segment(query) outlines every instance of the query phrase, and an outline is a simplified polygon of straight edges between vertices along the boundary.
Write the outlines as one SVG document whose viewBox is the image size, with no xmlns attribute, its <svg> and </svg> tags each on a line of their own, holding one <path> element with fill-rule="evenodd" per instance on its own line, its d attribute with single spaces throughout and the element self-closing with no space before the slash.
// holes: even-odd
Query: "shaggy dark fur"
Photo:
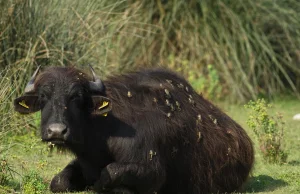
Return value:
<svg viewBox="0 0 300 194">
<path fill-rule="evenodd" d="M 105 92 L 101 94 L 92 93 L 88 87 L 88 76 L 75 68 L 50 67 L 40 74 L 35 84 L 36 88 L 36 93 L 32 95 L 25 95 L 15 100 L 16 110 L 22 113 L 34 112 L 41 109 L 42 115 L 42 137 L 44 141 L 53 141 L 53 139 L 47 139 L 47 127 L 52 123 L 64 123 L 68 129 L 63 142 L 57 141 L 58 145 L 68 148 L 76 155 L 76 159 L 69 164 L 65 169 L 53 178 L 50 188 L 53 192 L 78 191 L 91 187 L 97 192 L 106 193 L 128 193 L 151 194 L 155 193 L 164 194 L 181 194 L 220 193 L 237 191 L 247 179 L 253 164 L 254 158 L 252 143 L 244 130 L 238 124 L 212 104 L 194 91 L 190 85 L 183 78 L 172 72 L 163 69 L 145 70 L 111 77 L 104 81 Z M 97 113 L 97 107 L 103 102 L 102 96 L 108 98 L 111 108 L 106 117 Z M 21 100 L 29 105 L 29 111 L 18 105 Z"/>
</svg>

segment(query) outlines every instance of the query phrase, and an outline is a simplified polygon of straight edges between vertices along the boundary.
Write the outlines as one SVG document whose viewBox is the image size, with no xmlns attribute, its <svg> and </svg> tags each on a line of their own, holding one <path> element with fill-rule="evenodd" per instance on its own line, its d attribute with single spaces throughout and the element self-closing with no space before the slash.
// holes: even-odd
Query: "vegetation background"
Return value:
<svg viewBox="0 0 300 194">
<path fill-rule="evenodd" d="M 71 155 L 61 155 L 50 157 L 47 147 L 39 143 L 38 133 L 39 115 L 35 114 L 27 117 L 22 117 L 13 111 L 12 100 L 22 93 L 25 85 L 32 73 L 38 65 L 47 66 L 51 65 L 76 66 L 85 70 L 90 63 L 103 78 L 112 73 L 120 73 L 144 67 L 161 66 L 170 68 L 184 75 L 191 83 L 197 91 L 218 104 L 231 116 L 242 124 L 248 131 L 251 137 L 255 137 L 246 124 L 247 117 L 246 110 L 239 105 L 251 99 L 263 97 L 274 102 L 276 111 L 280 109 L 287 121 L 286 148 L 290 153 L 286 165 L 265 165 L 258 152 L 256 165 L 253 174 L 245 188 L 247 192 L 300 193 L 300 150 L 299 122 L 291 120 L 292 115 L 299 112 L 300 64 L 300 4 L 298 0 L 128 0 L 63 0 L 40 1 L 36 0 L 0 0 L 0 160 L 0 192 L 44 193 L 52 176 L 70 160 Z"/>
</svg>

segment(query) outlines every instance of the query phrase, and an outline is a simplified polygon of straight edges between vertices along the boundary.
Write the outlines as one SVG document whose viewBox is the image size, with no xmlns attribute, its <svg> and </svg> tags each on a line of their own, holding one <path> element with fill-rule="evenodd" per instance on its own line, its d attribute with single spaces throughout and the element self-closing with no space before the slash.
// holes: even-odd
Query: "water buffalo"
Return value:
<svg viewBox="0 0 300 194">
<path fill-rule="evenodd" d="M 100 193 L 180 194 L 221 193 L 238 191 L 247 179 L 253 165 L 254 158 L 252 142 L 242 127 L 211 103 L 195 92 L 188 82 L 183 78 L 175 73 L 164 69 L 148 69 L 109 77 L 105 81 L 100 80 L 91 67 L 92 77 L 73 67 L 49 67 L 40 74 L 38 68 L 25 88 L 24 95 L 14 100 L 15 110 L 24 114 L 41 111 L 41 132 L 42 140 L 70 150 L 77 157 L 51 180 L 50 188 L 52 192 L 81 191 L 88 188 Z"/>
</svg>

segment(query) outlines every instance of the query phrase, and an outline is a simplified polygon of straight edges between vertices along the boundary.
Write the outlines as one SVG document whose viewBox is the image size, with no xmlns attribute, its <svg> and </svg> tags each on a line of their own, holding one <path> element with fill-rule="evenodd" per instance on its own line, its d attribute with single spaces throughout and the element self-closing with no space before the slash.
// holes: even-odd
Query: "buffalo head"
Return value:
<svg viewBox="0 0 300 194">
<path fill-rule="evenodd" d="M 105 88 L 103 82 L 96 75 L 92 67 L 90 67 L 92 74 L 92 80 L 90 80 L 86 74 L 74 68 L 68 67 L 52 67 L 48 68 L 43 72 L 39 74 L 40 68 L 39 66 L 28 83 L 25 89 L 24 95 L 15 99 L 14 102 L 15 110 L 22 114 L 26 114 L 41 111 L 41 122 L 42 140 L 61 145 L 71 145 L 82 144 L 84 140 L 84 133 L 88 130 L 89 120 L 96 115 L 106 115 L 111 109 L 110 99 L 105 97 Z"/>
</svg>

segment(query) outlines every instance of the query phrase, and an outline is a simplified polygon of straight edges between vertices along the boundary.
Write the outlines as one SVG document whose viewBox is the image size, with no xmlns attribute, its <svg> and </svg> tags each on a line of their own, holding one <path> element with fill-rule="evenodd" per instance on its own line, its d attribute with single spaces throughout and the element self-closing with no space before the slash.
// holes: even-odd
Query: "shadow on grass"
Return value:
<svg viewBox="0 0 300 194">
<path fill-rule="evenodd" d="M 260 175 L 258 176 L 252 177 L 249 179 L 247 184 L 245 185 L 244 190 L 246 192 L 260 192 L 269 191 L 273 191 L 280 187 L 286 186 L 288 185 L 287 182 L 284 181 L 279 179 L 273 179 L 272 177 L 265 175 Z"/>
<path fill-rule="evenodd" d="M 15 191 L 19 191 L 20 189 L 20 183 L 18 181 L 14 180 L 9 180 L 3 184 L 0 185 L 0 193 L 15 193 Z"/>
<path fill-rule="evenodd" d="M 293 166 L 297 166 L 300 165 L 300 161 L 292 160 L 293 161 L 289 161 L 288 164 Z"/>
</svg>

